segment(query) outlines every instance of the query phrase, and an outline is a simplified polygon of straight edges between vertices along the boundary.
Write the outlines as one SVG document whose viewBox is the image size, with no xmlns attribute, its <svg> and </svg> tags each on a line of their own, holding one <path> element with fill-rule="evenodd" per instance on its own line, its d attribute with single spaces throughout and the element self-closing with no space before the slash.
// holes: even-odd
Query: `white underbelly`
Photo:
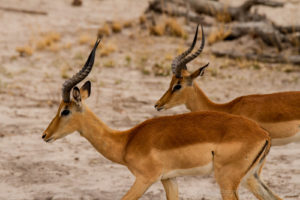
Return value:
<svg viewBox="0 0 300 200">
<path fill-rule="evenodd" d="M 172 178 L 180 176 L 197 175 L 205 175 L 210 174 L 213 170 L 213 162 L 210 162 L 209 164 L 202 166 L 193 168 L 183 169 L 177 169 L 169 171 L 163 174 L 161 179 L 165 179 Z"/>
<path fill-rule="evenodd" d="M 278 138 L 272 139 L 272 145 L 275 146 L 284 145 L 290 143 L 300 143 L 300 132 L 299 132 L 294 135 L 290 137 L 280 138 Z"/>
</svg>

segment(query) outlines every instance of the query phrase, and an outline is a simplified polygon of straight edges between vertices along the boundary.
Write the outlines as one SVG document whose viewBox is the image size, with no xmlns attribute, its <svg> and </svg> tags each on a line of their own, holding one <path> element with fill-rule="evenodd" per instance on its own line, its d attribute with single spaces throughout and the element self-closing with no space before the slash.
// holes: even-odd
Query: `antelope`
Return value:
<svg viewBox="0 0 300 200">
<path fill-rule="evenodd" d="M 209 63 L 191 73 L 187 69 L 187 64 L 201 54 L 204 47 L 205 41 L 204 32 L 202 26 L 202 40 L 200 48 L 194 53 L 188 56 L 191 52 L 196 44 L 198 31 L 198 25 L 197 27 L 193 42 L 189 49 L 184 52 L 173 59 L 171 67 L 173 75 L 168 89 L 158 101 L 156 102 L 155 107 L 158 111 L 165 109 L 169 109 L 176 106 L 184 104 L 189 111 L 215 111 L 244 116 L 255 121 L 263 128 L 268 131 L 272 140 L 272 145 L 282 145 L 300 141 L 300 92 L 296 91 L 290 92 L 283 92 L 268 94 L 258 94 L 245 96 L 241 96 L 227 103 L 219 104 L 212 102 L 200 88 L 195 80 L 199 76 L 203 76 L 206 67 L 208 67 Z"/>
<path fill-rule="evenodd" d="M 186 175 L 207 174 L 213 171 L 224 200 L 238 200 L 237 190 L 240 183 L 249 189 L 258 199 L 281 199 L 276 195 L 260 180 L 260 173 L 270 148 L 271 142 L 267 132 L 260 128 L 257 123 L 244 117 L 218 112 L 199 112 L 170 116 L 166 116 L 149 119 L 128 130 L 121 131 L 112 129 L 99 119 L 88 107 L 84 102 L 91 94 L 91 81 L 86 81 L 80 89 L 76 85 L 86 78 L 92 69 L 95 57 L 95 51 L 101 39 L 98 39 L 85 64 L 81 70 L 62 85 L 62 100 L 59 106 L 57 113 L 42 135 L 44 141 L 51 142 L 64 137 L 76 131 L 90 142 L 95 149 L 109 160 L 126 166 L 136 178 L 134 183 L 128 192 L 123 196 L 122 200 L 134 200 L 140 198 L 149 187 L 157 181 L 161 181 L 165 190 L 167 200 L 178 200 L 178 188 L 175 177 Z"/>
</svg>

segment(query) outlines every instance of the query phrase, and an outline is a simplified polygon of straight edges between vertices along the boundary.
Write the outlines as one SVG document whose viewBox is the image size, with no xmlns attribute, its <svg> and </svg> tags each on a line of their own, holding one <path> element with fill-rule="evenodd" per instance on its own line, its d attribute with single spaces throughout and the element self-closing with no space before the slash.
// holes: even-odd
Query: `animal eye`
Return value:
<svg viewBox="0 0 300 200">
<path fill-rule="evenodd" d="M 177 91 L 177 90 L 181 89 L 181 85 L 178 84 L 173 87 L 173 91 Z"/>
<path fill-rule="evenodd" d="M 66 116 L 71 112 L 68 110 L 64 110 L 61 112 L 61 116 Z"/>
</svg>

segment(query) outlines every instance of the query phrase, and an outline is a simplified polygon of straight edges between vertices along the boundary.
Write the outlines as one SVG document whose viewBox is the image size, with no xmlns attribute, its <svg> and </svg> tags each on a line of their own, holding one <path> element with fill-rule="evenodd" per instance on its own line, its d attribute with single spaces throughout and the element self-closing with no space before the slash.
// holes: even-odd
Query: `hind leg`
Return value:
<svg viewBox="0 0 300 200">
<path fill-rule="evenodd" d="M 223 166 L 223 167 L 215 169 L 215 176 L 216 180 L 220 187 L 220 190 L 222 197 L 223 200 L 238 200 L 239 198 L 237 192 L 237 188 L 238 190 L 239 183 L 242 177 L 239 175 L 235 173 L 232 173 L 232 166 Z"/>
<path fill-rule="evenodd" d="M 281 198 L 279 197 L 270 190 L 263 182 L 260 178 L 260 173 L 264 163 L 265 162 L 261 163 L 259 169 L 257 170 L 247 178 L 246 183 L 246 187 L 260 200 L 281 200 Z"/>
<path fill-rule="evenodd" d="M 281 198 L 279 197 L 270 190 L 260 179 L 257 173 L 253 174 L 255 175 L 250 176 L 247 180 L 247 188 L 260 200 L 281 200 Z"/>
<path fill-rule="evenodd" d="M 231 150 L 230 152 L 225 148 L 221 148 L 214 156 L 214 170 L 216 179 L 220 187 L 221 193 L 224 200 L 238 200 L 239 198 L 237 192 L 238 187 L 240 183 L 245 176 L 249 171 L 257 166 L 258 160 L 264 157 L 264 151 L 265 153 L 269 141 L 265 141 L 264 145 L 259 146 L 255 143 L 248 143 L 238 150 L 240 151 L 235 151 Z"/>
<path fill-rule="evenodd" d="M 177 183 L 176 178 L 173 178 L 169 179 L 161 180 L 162 183 L 164 187 L 166 194 L 167 200 L 178 200 L 178 187 Z"/>
</svg>

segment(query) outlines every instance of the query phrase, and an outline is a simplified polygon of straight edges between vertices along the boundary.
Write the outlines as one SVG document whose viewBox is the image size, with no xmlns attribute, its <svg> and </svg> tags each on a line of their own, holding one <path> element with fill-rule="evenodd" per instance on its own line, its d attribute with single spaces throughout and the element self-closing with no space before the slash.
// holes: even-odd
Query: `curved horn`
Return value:
<svg viewBox="0 0 300 200">
<path fill-rule="evenodd" d="M 194 53 L 191 55 L 182 59 L 179 63 L 178 66 L 181 66 L 181 68 L 186 66 L 186 64 L 194 59 L 198 56 L 199 56 L 203 49 L 205 44 L 205 39 L 203 27 L 201 24 L 202 34 L 202 40 L 200 48 Z"/>
<path fill-rule="evenodd" d="M 199 25 L 198 23 L 196 30 L 196 31 L 192 44 L 189 49 L 188 49 L 184 52 L 173 59 L 171 67 L 173 74 L 176 74 L 176 70 L 177 72 L 176 68 L 177 68 L 179 63 L 181 59 L 188 55 L 193 49 L 196 43 L 198 34 L 198 29 Z"/>
<path fill-rule="evenodd" d="M 62 89 L 62 97 L 64 102 L 70 102 L 70 92 L 73 87 L 87 77 L 91 70 L 93 66 L 95 57 L 95 54 L 97 47 L 101 40 L 101 36 L 100 38 L 98 38 L 83 68 L 69 79 L 64 82 Z"/>
</svg>

